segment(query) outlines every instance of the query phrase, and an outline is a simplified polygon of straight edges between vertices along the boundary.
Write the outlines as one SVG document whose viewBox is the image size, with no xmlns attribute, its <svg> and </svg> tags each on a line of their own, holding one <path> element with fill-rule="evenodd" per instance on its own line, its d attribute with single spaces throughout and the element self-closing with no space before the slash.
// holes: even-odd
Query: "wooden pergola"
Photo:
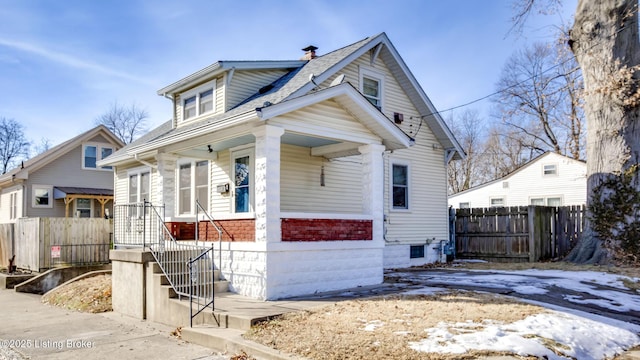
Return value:
<svg viewBox="0 0 640 360">
<path fill-rule="evenodd" d="M 97 200 L 101 206 L 101 216 L 104 216 L 105 212 L 105 206 L 109 201 L 113 201 L 113 190 L 109 189 L 79 188 L 80 187 L 54 187 L 54 199 L 63 199 L 65 204 L 65 218 L 69 217 L 69 206 L 77 199 L 90 199 Z"/>
</svg>

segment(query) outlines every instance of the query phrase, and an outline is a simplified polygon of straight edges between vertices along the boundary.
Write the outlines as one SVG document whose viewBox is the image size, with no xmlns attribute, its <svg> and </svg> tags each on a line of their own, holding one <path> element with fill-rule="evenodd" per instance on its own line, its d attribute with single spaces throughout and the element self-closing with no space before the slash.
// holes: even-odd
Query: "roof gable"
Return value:
<svg viewBox="0 0 640 360">
<path fill-rule="evenodd" d="M 78 147 L 78 146 L 95 138 L 101 136 L 109 143 L 117 147 L 123 147 L 124 143 L 119 139 L 109 130 L 103 125 L 99 125 L 91 129 L 78 135 L 38 155 L 23 162 L 21 166 L 14 169 L 0 176 L 0 183 L 11 180 L 15 177 L 20 178 L 22 173 L 24 178 L 30 172 L 34 172 L 59 158 Z"/>
<path fill-rule="evenodd" d="M 494 180 L 481 184 L 460 192 L 450 195 L 450 197 L 460 195 L 483 188 L 502 181 L 507 181 L 513 177 L 517 175 L 523 171 L 541 162 L 553 159 L 554 158 L 557 160 L 573 161 L 574 162 L 583 164 L 586 169 L 586 164 L 584 161 L 578 160 L 559 154 L 552 152 L 546 152 L 533 159 L 517 168 L 504 176 Z"/>
</svg>

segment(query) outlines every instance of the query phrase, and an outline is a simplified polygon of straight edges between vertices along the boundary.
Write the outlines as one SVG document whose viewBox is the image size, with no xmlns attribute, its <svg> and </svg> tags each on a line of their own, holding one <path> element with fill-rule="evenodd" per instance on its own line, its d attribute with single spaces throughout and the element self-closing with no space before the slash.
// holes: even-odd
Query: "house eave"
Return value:
<svg viewBox="0 0 640 360">
<path fill-rule="evenodd" d="M 182 92 L 197 83 L 209 80 L 225 72 L 233 69 L 238 70 L 252 70 L 275 69 L 290 69 L 300 67 L 308 61 L 296 60 L 286 60 L 284 61 L 219 61 L 206 67 L 171 84 L 157 91 L 157 94 L 163 96 L 171 95 Z"/>
<path fill-rule="evenodd" d="M 375 133 L 383 139 L 383 143 L 390 150 L 407 148 L 413 145 L 414 140 L 404 132 L 366 99 L 349 83 L 343 83 L 334 86 L 273 105 L 256 109 L 258 117 L 264 121 L 326 100 L 333 99 L 352 113 L 358 112 L 356 110 L 360 110 L 364 112 L 365 118 L 361 119 L 370 130 Z"/>
</svg>

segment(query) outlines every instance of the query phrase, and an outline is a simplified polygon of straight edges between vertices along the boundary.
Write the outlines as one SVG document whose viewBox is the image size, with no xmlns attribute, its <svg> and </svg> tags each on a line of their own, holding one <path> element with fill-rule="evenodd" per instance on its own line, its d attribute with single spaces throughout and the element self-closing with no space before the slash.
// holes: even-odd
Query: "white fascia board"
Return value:
<svg viewBox="0 0 640 360">
<path fill-rule="evenodd" d="M 266 107 L 256 109 L 258 116 L 261 120 L 267 120 L 283 114 L 298 110 L 304 107 L 312 105 L 329 99 L 343 96 L 347 97 L 366 112 L 370 117 L 398 142 L 407 147 L 413 146 L 413 140 L 398 127 L 387 118 L 373 105 L 365 98 L 349 83 L 343 83 L 338 85 L 302 96 L 294 99 L 284 101 L 280 103 Z"/>
<path fill-rule="evenodd" d="M 385 35 L 382 41 L 395 60 L 398 65 L 401 69 L 418 94 L 420 98 L 431 112 L 438 125 L 443 131 L 451 142 L 455 149 L 463 159 L 466 155 L 466 154 L 451 131 L 435 108 L 435 107 L 426 94 L 402 58 Z"/>
<path fill-rule="evenodd" d="M 229 126 L 233 126 L 250 121 L 250 120 L 257 119 L 256 115 L 256 111 L 252 110 L 231 117 L 222 119 L 214 123 L 206 123 L 200 126 L 176 135 L 170 135 L 154 141 L 139 145 L 128 150 L 126 154 L 133 156 L 134 154 L 156 150 L 161 147 L 188 140 L 192 138 L 223 129 Z"/>
<path fill-rule="evenodd" d="M 307 61 L 297 60 L 289 61 L 219 61 L 179 80 L 176 82 L 157 91 L 157 94 L 163 96 L 169 94 L 175 94 L 189 87 L 192 83 L 202 81 L 220 74 L 231 69 L 242 70 L 284 69 L 291 68 L 296 68 L 304 65 Z"/>
</svg>

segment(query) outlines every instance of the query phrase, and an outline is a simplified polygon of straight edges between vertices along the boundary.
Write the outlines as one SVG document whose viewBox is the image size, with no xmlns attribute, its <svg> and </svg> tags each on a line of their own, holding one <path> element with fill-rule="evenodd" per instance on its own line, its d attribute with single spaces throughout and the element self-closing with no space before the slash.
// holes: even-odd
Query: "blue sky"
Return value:
<svg viewBox="0 0 640 360">
<path fill-rule="evenodd" d="M 502 66 L 510 55 L 530 42 L 548 40 L 552 30 L 551 24 L 560 23 L 560 16 L 533 15 L 521 36 L 507 35 L 511 24 L 513 0 L 384 0 L 358 1 L 352 0 L 266 1 L 188 0 L 184 1 L 138 0 L 87 1 L 82 0 L 0 0 L 0 117 L 13 118 L 24 125 L 27 138 L 37 143 L 45 137 L 54 145 L 93 127 L 96 119 L 113 103 L 128 104 L 135 103 L 149 112 L 148 125 L 153 128 L 171 117 L 171 102 L 155 94 L 157 90 L 218 60 L 297 59 L 303 55 L 302 48 L 311 44 L 317 46 L 319 55 L 382 32 L 387 34 L 436 107 L 441 110 L 464 104 L 494 92 Z M 570 24 L 577 0 L 563 1 L 562 19 Z M 471 106 L 487 117 L 490 102 L 482 101 Z"/>
</svg>

